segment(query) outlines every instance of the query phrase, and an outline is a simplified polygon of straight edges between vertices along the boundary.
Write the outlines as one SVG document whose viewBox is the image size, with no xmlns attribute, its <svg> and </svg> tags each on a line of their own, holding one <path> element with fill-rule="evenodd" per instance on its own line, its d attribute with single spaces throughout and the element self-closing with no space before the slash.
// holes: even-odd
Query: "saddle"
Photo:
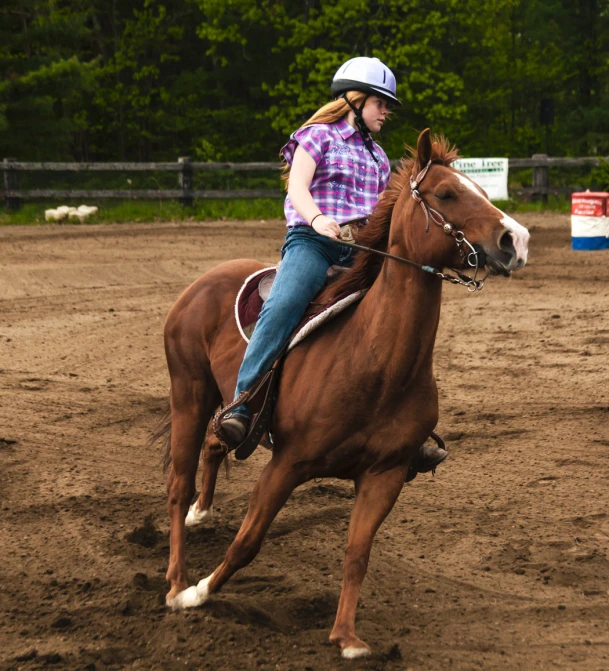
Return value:
<svg viewBox="0 0 609 671">
<path fill-rule="evenodd" d="M 235 305 L 235 316 L 238 328 L 244 340 L 248 343 L 264 303 L 268 298 L 280 264 L 277 264 L 256 272 L 247 278 L 238 293 Z M 298 338 L 298 342 L 324 322 L 337 314 L 364 295 L 363 291 L 359 292 L 343 304 L 343 299 L 349 298 L 349 294 L 341 294 L 328 301 L 323 302 L 319 299 L 324 293 L 328 286 L 341 277 L 348 268 L 337 266 L 331 266 L 327 273 L 326 282 L 319 293 L 313 300 L 305 312 L 303 318 L 292 336 L 292 341 L 308 323 L 307 330 Z M 348 243 L 355 242 L 358 230 L 367 223 L 367 219 L 363 218 L 341 224 L 341 241 Z M 321 316 L 312 324 L 308 324 L 316 316 Z M 297 343 L 291 341 L 290 349 Z"/>
<path fill-rule="evenodd" d="M 326 283 L 305 312 L 303 318 L 280 353 L 272 368 L 267 372 L 252 390 L 245 391 L 229 404 L 222 408 L 214 417 L 212 427 L 222 446 L 228 452 L 230 448 L 225 442 L 221 429 L 221 420 L 235 408 L 246 402 L 253 414 L 248 434 L 243 443 L 235 449 L 235 457 L 240 460 L 245 459 L 253 452 L 266 432 L 272 444 L 272 437 L 268 429 L 276 399 L 278 380 L 283 359 L 286 353 L 322 324 L 363 298 L 365 291 L 337 295 L 326 302 L 319 301 L 327 286 L 338 279 L 348 269 L 333 265 L 328 271 Z M 235 303 L 235 319 L 239 332 L 245 341 L 249 342 L 264 303 L 268 298 L 279 267 L 278 263 L 254 273 L 245 280 L 237 295 Z M 354 242 L 356 233 L 359 227 L 365 224 L 366 220 L 354 220 L 341 226 L 341 239 L 348 243 Z"/>
<path fill-rule="evenodd" d="M 235 317 L 238 329 L 245 341 L 249 342 L 264 303 L 268 298 L 279 268 L 279 264 L 255 272 L 246 279 L 238 293 L 235 303 Z M 351 304 L 361 299 L 366 291 L 339 294 L 328 301 L 320 300 L 328 286 L 341 277 L 349 268 L 338 266 L 331 266 L 328 271 L 325 285 L 309 305 L 301 321 L 292 335 L 290 341 L 289 350 L 322 324 L 338 314 Z"/>
<path fill-rule="evenodd" d="M 286 344 L 279 354 L 273 366 L 262 378 L 253 389 L 242 392 L 237 398 L 218 412 L 213 419 L 213 429 L 225 450 L 229 450 L 221 431 L 221 421 L 228 413 L 245 402 L 253 414 L 248 434 L 241 445 L 235 449 L 235 457 L 239 460 L 246 459 L 256 448 L 266 432 L 272 444 L 272 437 L 268 429 L 277 396 L 277 388 L 282 364 L 285 354 L 321 325 L 364 297 L 366 290 L 340 294 L 325 303 L 319 300 L 328 285 L 340 277 L 348 269 L 332 265 L 328 272 L 326 284 L 308 307 L 303 318 Z M 238 328 L 244 340 L 248 343 L 264 303 L 268 298 L 272 285 L 276 277 L 278 266 L 272 266 L 256 272 L 246 279 L 237 296 L 235 303 L 235 317 Z"/>
</svg>

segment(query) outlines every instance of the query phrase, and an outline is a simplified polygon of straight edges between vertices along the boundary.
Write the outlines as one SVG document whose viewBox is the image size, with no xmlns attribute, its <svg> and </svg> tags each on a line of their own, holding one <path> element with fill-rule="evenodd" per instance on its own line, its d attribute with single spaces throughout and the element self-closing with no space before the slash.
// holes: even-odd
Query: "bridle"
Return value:
<svg viewBox="0 0 609 671">
<path fill-rule="evenodd" d="M 472 245 L 466 238 L 464 233 L 456 228 L 454 224 L 448 222 L 440 212 L 425 202 L 418 189 L 421 183 L 427 174 L 432 164 L 431 158 L 424 168 L 414 178 L 410 176 L 410 186 L 412 198 L 421 206 L 426 216 L 426 232 L 429 232 L 430 220 L 442 228 L 445 234 L 453 237 L 456 243 L 462 258 L 470 267 L 474 268 L 474 276 L 471 278 L 456 270 L 452 269 L 463 280 L 458 284 L 463 284 L 470 292 L 480 291 L 483 287 L 488 274 L 480 280 L 476 280 L 479 270 L 484 267 L 486 260 L 484 251 L 481 246 Z"/>
<path fill-rule="evenodd" d="M 454 238 L 462 258 L 474 271 L 473 278 L 451 267 L 455 275 L 444 273 L 440 270 L 427 265 L 420 264 L 405 258 L 360 245 L 355 243 L 349 224 L 353 224 L 362 221 L 346 222 L 340 225 L 347 227 L 349 237 L 344 237 L 339 240 L 330 239 L 334 242 L 388 258 L 410 265 L 435 276 L 444 281 L 463 286 L 470 292 L 482 291 L 487 275 L 481 279 L 477 279 L 478 272 L 486 263 L 484 251 L 481 246 L 471 244 L 460 230 L 456 229 L 455 225 L 447 221 L 441 213 L 427 204 L 418 190 L 419 186 L 427 174 L 432 164 L 431 159 L 422 170 L 414 177 L 410 177 L 410 186 L 412 198 L 421 206 L 426 216 L 426 232 L 429 232 L 429 225 L 431 221 L 442 228 L 445 234 Z"/>
</svg>

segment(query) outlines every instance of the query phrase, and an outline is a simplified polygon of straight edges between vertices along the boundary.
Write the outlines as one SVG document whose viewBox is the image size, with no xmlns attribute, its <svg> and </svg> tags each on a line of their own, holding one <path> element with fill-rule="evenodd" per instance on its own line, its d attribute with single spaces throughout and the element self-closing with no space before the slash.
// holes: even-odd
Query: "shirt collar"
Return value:
<svg viewBox="0 0 609 671">
<path fill-rule="evenodd" d="M 346 140 L 353 135 L 356 131 L 356 129 L 348 123 L 343 116 L 336 124 L 337 129 L 343 140 Z"/>
</svg>

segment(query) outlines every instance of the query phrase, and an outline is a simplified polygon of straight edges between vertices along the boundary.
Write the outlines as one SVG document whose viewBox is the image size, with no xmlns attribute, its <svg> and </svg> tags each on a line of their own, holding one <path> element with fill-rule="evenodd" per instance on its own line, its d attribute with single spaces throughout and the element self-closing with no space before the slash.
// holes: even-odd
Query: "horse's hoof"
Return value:
<svg viewBox="0 0 609 671">
<path fill-rule="evenodd" d="M 179 610 L 199 605 L 197 590 L 196 586 L 192 586 L 178 593 L 175 597 L 166 599 L 166 605 L 173 610 Z"/>
<path fill-rule="evenodd" d="M 175 611 L 200 606 L 208 600 L 209 596 L 208 584 L 212 576 L 209 577 L 200 581 L 196 586 L 192 586 L 178 593 L 175 597 L 166 599 L 166 605 Z"/>
<path fill-rule="evenodd" d="M 213 516 L 213 506 L 211 506 L 206 510 L 199 510 L 198 505 L 198 501 L 194 501 L 196 502 L 190 506 L 189 510 L 185 519 L 185 526 L 195 526 L 202 523 L 207 519 L 211 519 Z"/>
<path fill-rule="evenodd" d="M 371 650 L 367 647 L 344 647 L 341 652 L 341 656 L 345 659 L 355 659 L 371 655 Z"/>
</svg>

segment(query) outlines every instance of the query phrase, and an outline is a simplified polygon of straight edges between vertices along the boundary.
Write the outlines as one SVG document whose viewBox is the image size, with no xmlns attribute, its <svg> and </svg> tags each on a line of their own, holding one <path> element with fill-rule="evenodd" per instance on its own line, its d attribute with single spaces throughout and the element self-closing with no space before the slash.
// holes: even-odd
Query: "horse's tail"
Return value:
<svg viewBox="0 0 609 671">
<path fill-rule="evenodd" d="M 162 459 L 163 472 L 165 473 L 171 464 L 171 429 L 172 425 L 171 418 L 171 409 L 168 403 L 166 409 L 158 420 L 156 426 L 147 442 L 147 447 L 151 447 L 156 443 L 160 442 L 164 448 Z"/>
</svg>

